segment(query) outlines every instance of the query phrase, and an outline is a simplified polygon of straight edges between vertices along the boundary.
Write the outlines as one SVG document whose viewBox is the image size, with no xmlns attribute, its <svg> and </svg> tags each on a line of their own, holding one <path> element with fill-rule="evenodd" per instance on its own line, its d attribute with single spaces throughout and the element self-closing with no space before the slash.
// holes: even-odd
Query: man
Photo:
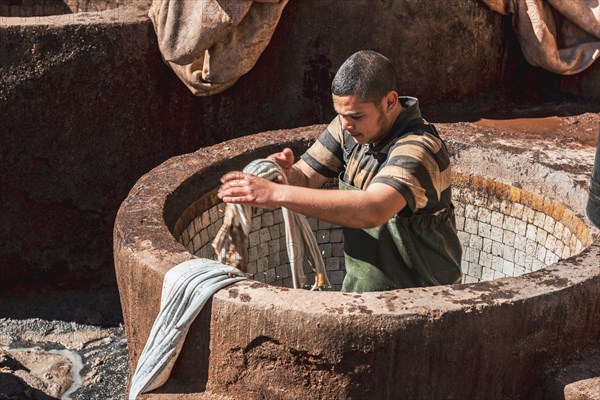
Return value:
<svg viewBox="0 0 600 400">
<path fill-rule="evenodd" d="M 289 148 L 269 157 L 284 169 L 291 185 L 284 185 L 237 172 L 224 175 L 218 196 L 226 203 L 239 203 L 268 208 L 282 206 L 296 212 L 344 227 L 344 242 L 346 275 L 341 291 L 361 292 L 456 283 L 460 281 L 461 247 L 456 233 L 451 196 L 449 158 L 446 147 L 433 126 L 425 123 L 420 114 L 417 98 L 398 97 L 396 73 L 392 64 L 386 57 L 371 51 L 360 51 L 347 59 L 337 72 L 332 84 L 333 103 L 337 116 L 297 163 Z M 318 189 L 329 179 L 339 174 L 339 190 Z"/>
</svg>

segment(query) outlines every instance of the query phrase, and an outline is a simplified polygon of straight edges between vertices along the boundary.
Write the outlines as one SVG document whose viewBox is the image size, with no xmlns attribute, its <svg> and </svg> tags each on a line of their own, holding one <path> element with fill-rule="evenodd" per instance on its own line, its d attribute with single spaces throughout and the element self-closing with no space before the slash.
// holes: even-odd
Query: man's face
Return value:
<svg viewBox="0 0 600 400">
<path fill-rule="evenodd" d="M 382 104 L 377 105 L 370 102 L 368 103 L 360 102 L 355 95 L 345 96 L 332 95 L 335 110 L 340 118 L 343 129 L 348 131 L 358 144 L 365 144 L 376 143 L 385 136 L 389 127 L 387 121 Z M 385 96 L 381 101 L 385 103 Z"/>
</svg>

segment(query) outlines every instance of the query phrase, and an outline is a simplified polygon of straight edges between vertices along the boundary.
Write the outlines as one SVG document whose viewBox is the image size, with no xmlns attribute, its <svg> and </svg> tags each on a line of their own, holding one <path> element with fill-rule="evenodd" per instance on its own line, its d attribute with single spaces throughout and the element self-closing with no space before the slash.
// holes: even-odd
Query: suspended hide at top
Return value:
<svg viewBox="0 0 600 400">
<path fill-rule="evenodd" d="M 600 4 L 598 0 L 483 0 L 493 11 L 506 15 L 511 15 L 514 29 L 519 39 L 524 56 L 531 65 L 538 66 L 558 74 L 569 75 L 578 73 L 590 66 L 600 55 Z"/>
<path fill-rule="evenodd" d="M 148 14 L 154 25 L 163 59 L 194 94 L 198 96 L 207 96 L 219 93 L 230 87 L 243 75 L 251 70 L 268 44 L 288 0 L 154 0 Z"/>
</svg>

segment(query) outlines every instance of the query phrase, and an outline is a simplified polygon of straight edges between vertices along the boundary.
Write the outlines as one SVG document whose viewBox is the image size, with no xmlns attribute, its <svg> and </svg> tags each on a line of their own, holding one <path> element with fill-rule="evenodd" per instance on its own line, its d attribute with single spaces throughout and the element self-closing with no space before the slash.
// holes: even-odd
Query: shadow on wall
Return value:
<svg viewBox="0 0 600 400">
<path fill-rule="evenodd" d="M 62 291 L 77 290 L 117 297 L 112 258 L 112 231 L 115 213 L 136 179 L 167 158 L 232 138 L 256 132 L 327 122 L 333 115 L 329 93 L 330 78 L 346 57 L 359 49 L 373 49 L 389 56 L 399 69 L 402 92 L 420 97 L 425 109 L 435 103 L 440 121 L 459 111 L 463 114 L 503 102 L 503 98 L 538 101 L 551 92 L 560 96 L 600 93 L 591 83 L 600 70 L 597 66 L 578 77 L 550 76 L 524 64 L 507 19 L 491 12 L 481 3 L 470 1 L 431 2 L 355 0 L 351 2 L 310 0 L 289 3 L 270 43 L 254 69 L 223 94 L 205 98 L 195 98 L 162 62 L 153 29 L 144 11 L 133 13 L 95 13 L 93 20 L 71 18 L 46 20 L 0 17 L 0 91 L 2 186 L 0 198 L 4 207 L 0 229 L 1 296 L 8 298 L 49 286 Z M 350 20 L 353 26 L 370 26 L 369 34 L 347 27 Z M 111 302 L 113 315 L 119 314 L 118 301 Z"/>
</svg>

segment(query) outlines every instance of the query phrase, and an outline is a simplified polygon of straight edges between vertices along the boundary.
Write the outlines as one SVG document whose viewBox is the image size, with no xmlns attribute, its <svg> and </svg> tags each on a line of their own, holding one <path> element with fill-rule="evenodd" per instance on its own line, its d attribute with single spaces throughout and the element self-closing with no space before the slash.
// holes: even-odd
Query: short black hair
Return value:
<svg viewBox="0 0 600 400">
<path fill-rule="evenodd" d="M 348 58 L 341 66 L 337 72 L 333 80 L 331 89 L 333 94 L 337 96 L 345 96 L 354 95 L 362 102 L 367 102 L 378 103 L 389 91 L 397 91 L 398 86 L 396 71 L 391 61 L 386 57 L 374 51 L 363 50 L 355 53 Z"/>
</svg>

